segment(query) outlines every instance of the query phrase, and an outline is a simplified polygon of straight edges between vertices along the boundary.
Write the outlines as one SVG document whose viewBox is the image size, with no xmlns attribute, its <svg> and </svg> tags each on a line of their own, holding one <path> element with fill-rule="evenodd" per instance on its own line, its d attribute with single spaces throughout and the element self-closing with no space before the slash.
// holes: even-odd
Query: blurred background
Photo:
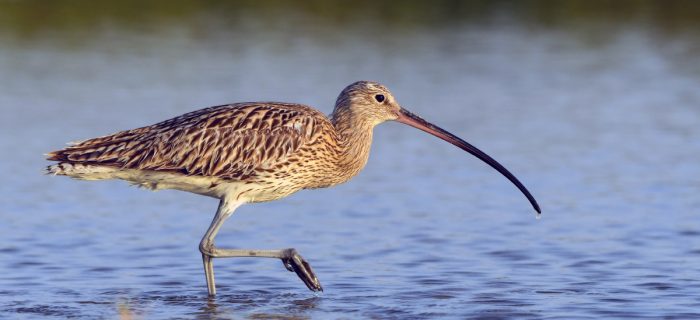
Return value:
<svg viewBox="0 0 700 320">
<path fill-rule="evenodd" d="M 700 1 L 154 1 L 75 1 L 0 1 L 0 174 L 0 317 L 7 318 L 390 318 L 700 318 Z M 146 192 L 117 181 L 90 183 L 43 175 L 44 153 L 63 147 L 65 143 L 146 125 L 203 107 L 233 102 L 269 100 L 305 103 L 330 114 L 339 91 L 358 79 L 385 83 L 405 107 L 481 148 L 510 169 L 534 193 L 544 212 L 538 221 L 528 203 L 509 182 L 484 164 L 446 143 L 400 124 L 379 125 L 368 167 L 351 182 L 330 189 L 305 191 L 280 201 L 243 207 L 225 224 L 217 240 L 220 246 L 247 248 L 297 248 L 313 265 L 327 292 L 315 296 L 277 261 L 256 259 L 215 260 L 220 295 L 208 300 L 197 244 L 216 210 L 216 200 L 173 191 Z"/>
</svg>

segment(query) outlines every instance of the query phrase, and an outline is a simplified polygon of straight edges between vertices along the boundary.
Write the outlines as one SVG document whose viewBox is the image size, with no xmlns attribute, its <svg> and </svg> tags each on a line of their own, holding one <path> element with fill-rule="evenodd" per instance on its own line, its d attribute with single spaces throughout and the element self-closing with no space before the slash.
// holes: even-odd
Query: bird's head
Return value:
<svg viewBox="0 0 700 320">
<path fill-rule="evenodd" d="M 346 87 L 338 97 L 333 115 L 334 118 L 343 117 L 348 117 L 349 121 L 358 125 L 367 124 L 373 126 L 389 120 L 393 120 L 416 128 L 442 139 L 473 155 L 494 168 L 514 184 L 526 197 L 537 212 L 541 212 L 540 208 L 535 199 L 519 180 L 503 166 L 484 152 L 449 132 L 437 126 L 430 123 L 400 106 L 389 90 L 384 86 L 378 83 L 369 81 L 358 81 Z"/>
<path fill-rule="evenodd" d="M 387 88 L 380 83 L 368 81 L 358 81 L 347 86 L 340 94 L 337 99 L 334 114 L 337 115 L 341 114 L 352 117 L 353 122 L 367 123 L 373 126 L 389 120 L 394 120 L 398 119 L 400 113 L 401 107 Z"/>
</svg>

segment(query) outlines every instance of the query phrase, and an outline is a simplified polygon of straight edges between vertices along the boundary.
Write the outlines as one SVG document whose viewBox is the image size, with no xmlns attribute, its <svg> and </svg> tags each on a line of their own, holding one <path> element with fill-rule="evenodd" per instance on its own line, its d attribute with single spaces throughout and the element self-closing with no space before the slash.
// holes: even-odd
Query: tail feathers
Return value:
<svg viewBox="0 0 700 320">
<path fill-rule="evenodd" d="M 61 151 L 55 151 L 45 154 L 46 158 L 46 160 L 57 161 L 63 161 L 68 160 L 64 158 L 66 157 L 62 157 L 60 154 Z"/>
<path fill-rule="evenodd" d="M 95 180 L 110 179 L 114 178 L 114 173 L 119 169 L 111 167 L 76 163 L 61 162 L 57 164 L 51 165 L 46 168 L 46 174 L 69 176 L 77 179 L 90 180 Z"/>
</svg>

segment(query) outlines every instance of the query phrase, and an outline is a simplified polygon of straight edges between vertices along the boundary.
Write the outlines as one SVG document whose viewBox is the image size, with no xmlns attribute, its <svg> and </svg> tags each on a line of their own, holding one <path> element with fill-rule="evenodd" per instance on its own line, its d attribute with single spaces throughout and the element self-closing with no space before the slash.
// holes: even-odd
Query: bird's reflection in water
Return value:
<svg viewBox="0 0 700 320">
<path fill-rule="evenodd" d="M 301 299 L 295 299 L 296 295 L 262 292 L 256 290 L 255 292 L 242 294 L 224 295 L 219 295 L 215 297 L 207 297 L 205 302 L 200 309 L 202 315 L 213 318 L 225 318 L 244 313 L 247 318 L 260 319 L 307 319 L 310 317 L 309 313 L 316 309 L 322 298 L 317 296 Z"/>
<path fill-rule="evenodd" d="M 212 315 L 216 315 L 220 312 L 219 311 L 218 305 L 215 298 L 216 297 L 208 296 L 206 300 L 206 303 L 202 305 L 201 311 L 204 313 Z"/>
<path fill-rule="evenodd" d="M 292 303 L 291 309 L 294 311 L 301 313 L 312 311 L 317 308 L 317 306 L 321 299 L 321 297 L 317 296 L 315 296 L 310 298 L 297 300 L 293 300 Z"/>
<path fill-rule="evenodd" d="M 129 303 L 130 302 L 122 300 L 117 302 L 117 307 L 118 319 L 121 320 L 131 320 L 138 319 L 134 317 L 134 313 L 133 309 Z"/>
<path fill-rule="evenodd" d="M 221 294 L 214 297 L 205 294 L 204 296 L 194 294 L 180 295 L 145 294 L 140 296 L 127 298 L 123 297 L 111 297 L 112 302 L 116 300 L 114 311 L 117 319 L 124 320 L 149 319 L 149 315 L 160 312 L 152 309 L 153 303 L 157 301 L 164 302 L 169 314 L 177 314 L 207 319 L 227 319 L 240 317 L 260 319 L 307 319 L 311 317 L 311 313 L 317 308 L 322 298 L 318 296 L 310 296 L 306 293 L 302 294 L 281 293 L 262 290 L 254 290 L 241 293 L 229 294 Z M 185 311 L 182 307 L 187 307 L 191 311 Z"/>
</svg>

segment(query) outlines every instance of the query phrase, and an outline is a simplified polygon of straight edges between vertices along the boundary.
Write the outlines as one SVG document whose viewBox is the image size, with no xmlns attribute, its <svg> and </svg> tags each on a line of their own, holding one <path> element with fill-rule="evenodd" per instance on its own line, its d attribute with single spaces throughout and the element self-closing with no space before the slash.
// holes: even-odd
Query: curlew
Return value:
<svg viewBox="0 0 700 320">
<path fill-rule="evenodd" d="M 516 177 L 491 157 L 458 137 L 426 121 L 401 107 L 387 88 L 377 82 L 359 81 L 348 86 L 340 93 L 330 118 L 308 106 L 298 104 L 271 102 L 238 103 L 201 109 L 156 124 L 75 143 L 67 148 L 49 153 L 46 159 L 59 162 L 47 168 L 48 173 L 86 180 L 120 179 L 151 190 L 174 189 L 212 197 L 220 200 L 215 216 L 199 244 L 209 296 L 216 294 L 213 266 L 213 258 L 234 257 L 261 257 L 281 259 L 286 269 L 297 274 L 311 291 L 322 291 L 322 286 L 308 262 L 293 248 L 276 250 L 240 249 L 218 248 L 214 243 L 214 239 L 223 223 L 242 204 L 277 200 L 300 190 L 329 187 L 348 181 L 364 167 L 368 159 L 374 126 L 392 120 L 412 126 L 445 140 L 482 160 L 506 177 L 525 195 L 535 210 L 540 214 L 540 209 L 535 199 Z"/>
</svg>

